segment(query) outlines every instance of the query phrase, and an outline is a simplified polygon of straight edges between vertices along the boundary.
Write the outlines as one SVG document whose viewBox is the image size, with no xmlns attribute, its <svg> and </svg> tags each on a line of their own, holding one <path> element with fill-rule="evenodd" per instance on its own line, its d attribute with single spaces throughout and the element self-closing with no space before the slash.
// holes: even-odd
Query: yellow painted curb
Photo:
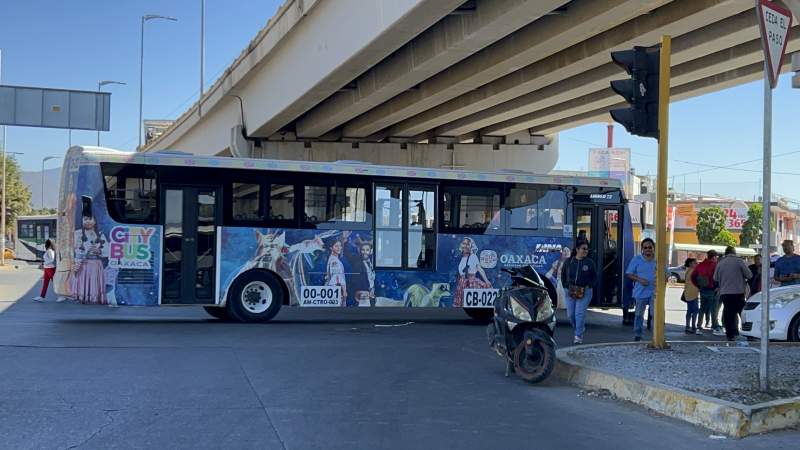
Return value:
<svg viewBox="0 0 800 450">
<path fill-rule="evenodd" d="M 568 355 L 572 348 L 564 348 L 557 351 L 558 361 L 554 373 L 558 378 L 571 384 L 586 388 L 607 390 L 618 398 L 632 402 L 664 415 L 693 423 L 730 436 L 739 438 L 752 434 L 761 433 L 800 425 L 800 397 L 751 405 L 747 405 L 723 400 L 682 389 L 634 377 L 623 376 L 587 366 L 578 362 Z M 582 348 L 623 345 L 643 345 L 645 344 L 617 343 L 581 346 Z"/>
</svg>

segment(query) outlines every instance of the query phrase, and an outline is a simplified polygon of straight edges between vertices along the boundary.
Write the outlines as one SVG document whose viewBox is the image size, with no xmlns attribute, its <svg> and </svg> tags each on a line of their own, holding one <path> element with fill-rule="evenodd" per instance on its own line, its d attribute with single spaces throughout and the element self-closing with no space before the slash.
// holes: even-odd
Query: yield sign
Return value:
<svg viewBox="0 0 800 450">
<path fill-rule="evenodd" d="M 788 38 L 788 33 L 792 23 L 792 13 L 769 0 L 759 0 L 757 6 L 757 12 L 762 40 L 762 45 L 769 70 L 770 84 L 772 88 L 776 88 L 778 77 L 780 73 Z"/>
</svg>

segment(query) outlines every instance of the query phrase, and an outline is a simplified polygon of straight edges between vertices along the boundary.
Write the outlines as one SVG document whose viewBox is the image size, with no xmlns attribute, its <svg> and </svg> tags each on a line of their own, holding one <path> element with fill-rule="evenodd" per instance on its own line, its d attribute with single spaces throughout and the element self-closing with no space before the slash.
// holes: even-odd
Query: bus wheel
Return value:
<svg viewBox="0 0 800 450">
<path fill-rule="evenodd" d="M 238 277 L 232 285 L 228 295 L 227 310 L 231 318 L 241 322 L 266 322 L 273 318 L 278 312 L 283 302 L 283 290 L 279 280 L 269 272 L 254 270 L 245 273 Z"/>
<path fill-rule="evenodd" d="M 490 323 L 493 318 L 494 314 L 494 310 L 491 308 L 464 308 L 465 313 L 471 318 L 479 323 L 486 324 Z"/>
<path fill-rule="evenodd" d="M 215 307 L 205 306 L 204 309 L 208 314 L 217 319 L 225 321 L 230 320 L 230 316 L 226 307 Z"/>
</svg>

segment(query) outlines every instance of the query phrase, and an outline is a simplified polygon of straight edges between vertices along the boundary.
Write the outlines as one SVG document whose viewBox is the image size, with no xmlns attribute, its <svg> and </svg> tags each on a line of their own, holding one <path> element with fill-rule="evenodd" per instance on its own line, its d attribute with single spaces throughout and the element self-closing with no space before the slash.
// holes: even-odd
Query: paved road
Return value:
<svg viewBox="0 0 800 450">
<path fill-rule="evenodd" d="M 648 446 L 652 448 L 797 448 L 798 432 L 784 432 L 738 440 L 710 440 L 708 431 L 655 415 L 628 404 L 589 396 L 574 388 L 549 382 L 534 387 L 514 378 L 503 378 L 503 363 L 488 350 L 482 326 L 471 324 L 460 311 L 283 310 L 273 323 L 261 325 L 224 324 L 208 318 L 202 310 L 113 308 L 30 302 L 31 292 L 0 315 L 0 447 L 12 449 L 39 448 L 287 448 L 291 449 L 458 448 L 565 448 L 610 449 Z M 618 326 L 618 318 L 608 313 L 592 312 L 587 337 L 592 341 L 629 339 L 631 331 Z M 32 267 L 13 272 L 0 271 L 0 302 L 35 284 L 37 273 Z M 556 336 L 563 345 L 572 335 L 562 322 Z M 670 327 L 670 336 L 684 337 L 680 327 Z"/>
</svg>

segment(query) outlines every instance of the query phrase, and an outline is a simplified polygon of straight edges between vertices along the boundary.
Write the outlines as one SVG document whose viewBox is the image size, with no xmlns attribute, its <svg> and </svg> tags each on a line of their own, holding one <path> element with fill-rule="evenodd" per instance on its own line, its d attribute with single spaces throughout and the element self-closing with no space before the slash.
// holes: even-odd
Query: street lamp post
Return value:
<svg viewBox="0 0 800 450">
<path fill-rule="evenodd" d="M 160 19 L 172 21 L 177 21 L 176 18 L 160 15 L 146 14 L 141 17 L 140 48 L 140 75 L 139 98 L 139 121 L 137 125 L 138 135 L 138 148 L 140 148 L 142 144 L 142 128 L 143 86 L 143 67 L 144 45 L 144 26 L 146 21 L 151 20 Z"/>
<path fill-rule="evenodd" d="M 108 85 L 127 85 L 125 84 L 127 83 L 123 82 L 108 80 L 98 81 L 98 93 L 102 87 Z M 100 130 L 98 130 L 97 133 L 97 145 L 99 148 L 100 144 Z"/>
<path fill-rule="evenodd" d="M 3 177 L 2 186 L 2 197 L 0 209 L 0 265 L 5 265 L 6 234 L 6 181 L 7 177 L 6 168 L 6 160 L 7 154 L 12 154 L 21 155 L 24 153 L 16 152 L 10 152 L 5 149 L 5 130 L 4 128 L 3 138 L 2 165 L 2 173 Z"/>
<path fill-rule="evenodd" d="M 46 161 L 54 159 L 58 159 L 60 157 L 54 156 L 46 156 L 42 159 L 41 174 L 41 205 L 40 203 L 41 210 L 44 210 L 44 189 L 45 185 L 44 166 Z"/>
</svg>

